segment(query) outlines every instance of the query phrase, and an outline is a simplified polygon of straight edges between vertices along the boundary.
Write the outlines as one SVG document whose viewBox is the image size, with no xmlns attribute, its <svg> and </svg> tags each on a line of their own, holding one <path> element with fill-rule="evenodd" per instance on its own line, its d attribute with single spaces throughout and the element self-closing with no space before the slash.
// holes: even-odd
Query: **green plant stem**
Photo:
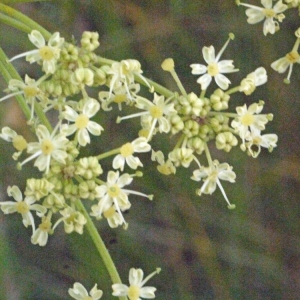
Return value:
<svg viewBox="0 0 300 300">
<path fill-rule="evenodd" d="M 110 151 L 104 153 L 97 156 L 95 157 L 99 160 L 103 159 L 116 154 L 120 153 L 120 149 L 122 148 L 118 148 L 114 149 Z"/>
<path fill-rule="evenodd" d="M 0 22 L 15 28 L 21 31 L 29 32 L 31 31 L 30 27 L 29 27 L 25 25 L 19 21 L 8 16 L 2 13 L 0 13 Z"/>
<path fill-rule="evenodd" d="M 80 200 L 75 200 L 75 204 L 77 208 L 85 217 L 87 221 L 86 225 L 85 225 L 103 261 L 110 276 L 113 283 L 122 283 L 119 275 L 112 259 L 98 231 L 86 210 L 84 206 Z M 119 297 L 120 300 L 127 300 L 127 297 Z"/>
<path fill-rule="evenodd" d="M 48 31 L 28 17 L 16 10 L 2 3 L 0 3 L 0 11 L 8 17 L 5 20 L 7 25 L 9 25 L 15 28 L 23 31 L 27 33 L 29 33 L 33 30 L 37 30 L 46 38 L 44 39 L 48 39 L 52 36 L 51 35 Z M 16 24 L 16 20 L 20 22 Z M 20 25 L 23 24 L 23 26 Z"/>
</svg>

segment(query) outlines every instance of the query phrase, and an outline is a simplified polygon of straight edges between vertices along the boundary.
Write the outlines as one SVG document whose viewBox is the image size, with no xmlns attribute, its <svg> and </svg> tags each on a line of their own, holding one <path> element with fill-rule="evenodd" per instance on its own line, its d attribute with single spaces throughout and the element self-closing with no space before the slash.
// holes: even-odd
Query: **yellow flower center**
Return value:
<svg viewBox="0 0 300 300">
<path fill-rule="evenodd" d="M 126 101 L 127 97 L 125 94 L 119 94 L 121 95 L 116 95 L 113 100 L 115 103 L 122 103 Z"/>
<path fill-rule="evenodd" d="M 29 211 L 29 207 L 26 203 L 22 201 L 23 202 L 17 202 L 16 205 L 16 209 L 18 213 L 23 214 L 28 212 Z"/>
<path fill-rule="evenodd" d="M 31 86 L 27 86 L 23 89 L 25 97 L 34 97 L 39 93 L 39 89 L 37 87 Z"/>
<path fill-rule="evenodd" d="M 212 63 L 208 65 L 207 69 L 207 73 L 211 76 L 215 76 L 220 73 L 219 72 L 219 71 L 217 63 Z"/>
<path fill-rule="evenodd" d="M 78 129 L 83 129 L 87 127 L 89 120 L 89 118 L 85 115 L 82 114 L 78 116 L 76 120 L 75 124 Z"/>
<path fill-rule="evenodd" d="M 130 300 L 135 300 L 139 299 L 140 293 L 140 287 L 135 285 L 131 285 L 128 290 L 128 296 Z"/>
<path fill-rule="evenodd" d="M 52 50 L 49 46 L 44 46 L 39 49 L 39 53 L 42 59 L 43 60 L 48 61 L 54 58 L 54 54 Z"/>
<path fill-rule="evenodd" d="M 93 298 L 89 296 L 86 296 L 82 299 L 85 300 L 93 300 Z"/>
<path fill-rule="evenodd" d="M 112 207 L 111 207 L 103 213 L 103 216 L 108 219 L 109 218 L 113 217 L 115 213 L 115 209 Z"/>
<path fill-rule="evenodd" d="M 290 52 L 286 55 L 286 59 L 287 59 L 289 63 L 295 63 L 299 60 L 300 56 L 298 52 L 296 51 L 292 51 Z"/>
<path fill-rule="evenodd" d="M 111 186 L 108 190 L 108 192 L 109 196 L 113 198 L 118 196 L 120 192 L 120 188 L 116 185 Z"/>
<path fill-rule="evenodd" d="M 41 149 L 43 154 L 48 155 L 52 153 L 54 149 L 54 146 L 51 140 L 47 139 L 46 139 L 42 142 Z"/>
<path fill-rule="evenodd" d="M 253 139 L 253 144 L 257 145 L 261 145 L 260 144 L 262 141 L 261 137 L 258 136 Z"/>
<path fill-rule="evenodd" d="M 21 151 L 22 151 L 27 148 L 27 143 L 23 136 L 19 135 L 18 135 L 14 137 L 12 142 L 14 147 L 15 147 L 16 150 Z"/>
<path fill-rule="evenodd" d="M 46 232 L 50 232 L 51 228 L 51 224 L 52 225 L 50 221 L 48 219 L 44 219 L 40 225 L 39 224 L 39 229 Z"/>
<path fill-rule="evenodd" d="M 241 117 L 241 124 L 245 126 L 248 126 L 253 124 L 254 122 L 254 116 L 252 114 L 248 113 L 245 114 L 245 115 Z"/>
<path fill-rule="evenodd" d="M 120 152 L 123 157 L 127 157 L 131 156 L 134 152 L 134 149 L 131 143 L 127 143 L 125 144 L 121 147 Z"/>
<path fill-rule="evenodd" d="M 272 18 L 276 16 L 276 14 L 274 10 L 272 9 L 264 9 L 263 12 L 267 18 Z"/>
<path fill-rule="evenodd" d="M 169 165 L 165 164 L 161 165 L 159 165 L 158 164 L 157 169 L 161 174 L 165 175 L 169 175 L 172 174 L 172 171 Z"/>
<path fill-rule="evenodd" d="M 150 113 L 153 118 L 158 119 L 159 119 L 161 116 L 162 118 L 163 112 L 161 108 L 154 105 L 150 108 Z"/>
</svg>

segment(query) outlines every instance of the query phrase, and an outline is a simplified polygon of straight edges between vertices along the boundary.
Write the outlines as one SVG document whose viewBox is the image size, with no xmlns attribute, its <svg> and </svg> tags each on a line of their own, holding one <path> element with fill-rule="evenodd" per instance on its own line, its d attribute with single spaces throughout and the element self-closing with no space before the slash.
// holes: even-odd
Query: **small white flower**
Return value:
<svg viewBox="0 0 300 300">
<path fill-rule="evenodd" d="M 133 194 L 145 197 L 151 200 L 153 196 L 149 195 L 146 195 L 142 193 L 130 190 L 124 189 L 124 186 L 129 185 L 133 179 L 130 175 L 126 173 L 119 176 L 119 172 L 109 171 L 107 177 L 107 181 L 106 183 L 96 187 L 97 196 L 100 200 L 98 204 L 99 205 L 99 209 L 96 214 L 92 215 L 100 218 L 102 213 L 110 207 L 114 205 L 116 209 L 120 216 L 122 216 L 122 221 L 126 227 L 126 223 L 123 217 L 121 212 L 130 209 L 131 205 L 128 199 L 128 194 Z"/>
<path fill-rule="evenodd" d="M 49 233 L 52 233 L 52 224 L 50 220 L 51 216 L 51 213 L 50 215 L 42 217 L 42 221 L 39 226 L 37 230 L 35 230 L 35 231 L 31 237 L 31 242 L 36 245 L 37 244 L 40 246 L 44 246 L 47 244 Z"/>
<path fill-rule="evenodd" d="M 13 197 L 16 201 L 17 202 L 11 201 L 0 202 L 0 206 L 2 211 L 6 214 L 10 214 L 16 212 L 21 214 L 23 223 L 25 227 L 32 226 L 33 233 L 35 230 L 35 224 L 33 216 L 31 212 L 31 210 L 36 211 L 36 214 L 40 217 L 41 217 L 46 213 L 47 209 L 41 205 L 37 204 L 33 204 L 36 202 L 34 199 L 26 197 L 25 197 L 24 201 L 20 189 L 16 186 L 9 187 L 7 189 L 8 196 Z"/>
<path fill-rule="evenodd" d="M 23 136 L 17 134 L 15 131 L 10 128 L 6 126 L 7 127 L 3 127 L 1 132 L 0 134 L 0 138 L 8 142 L 12 142 L 14 148 L 18 151 L 13 154 L 13 159 L 17 160 L 22 153 L 27 147 L 27 142 Z"/>
<path fill-rule="evenodd" d="M 267 124 L 269 120 L 267 115 L 258 114 L 262 111 L 264 102 L 263 104 L 262 100 L 261 102 L 251 104 L 248 109 L 246 105 L 237 107 L 236 109 L 238 116 L 238 117 L 233 120 L 231 124 L 231 125 L 244 141 L 246 135 L 249 130 L 257 129 L 258 130 L 264 130 L 265 128 L 265 124 Z"/>
<path fill-rule="evenodd" d="M 97 284 L 94 285 L 89 294 L 87 291 L 81 283 L 77 282 L 75 284 L 74 282 L 73 288 L 68 290 L 69 295 L 73 298 L 77 300 L 98 300 L 102 297 L 103 293 L 102 290 L 98 290 L 97 288 Z"/>
<path fill-rule="evenodd" d="M 217 85 L 224 90 L 228 89 L 229 84 L 231 83 L 229 79 L 222 74 L 227 73 L 237 72 L 239 70 L 234 68 L 233 60 L 227 60 L 219 61 L 230 40 L 230 39 L 234 38 L 233 37 L 232 33 L 229 38 L 216 57 L 215 54 L 215 50 L 213 46 L 207 47 L 203 47 L 202 52 L 205 61 L 208 65 L 206 66 L 202 64 L 191 64 L 190 66 L 192 69 L 192 74 L 197 75 L 203 75 L 198 78 L 197 82 L 201 85 L 201 90 L 206 90 L 212 81 L 212 77 L 214 77 Z"/>
<path fill-rule="evenodd" d="M 272 63 L 271 66 L 273 69 L 279 73 L 283 73 L 289 68 L 288 74 L 285 80 L 287 84 L 288 83 L 289 83 L 293 68 L 294 63 L 300 63 L 300 56 L 298 52 L 298 51 L 300 40 L 298 37 L 295 43 L 291 52 L 287 53 L 284 57 L 280 58 Z"/>
<path fill-rule="evenodd" d="M 248 4 L 238 2 L 238 4 L 245 6 L 250 8 L 246 10 L 246 14 L 248 17 L 247 22 L 250 24 L 255 24 L 260 22 L 265 19 L 263 27 L 263 32 L 265 36 L 269 33 L 274 34 L 279 28 L 279 23 L 273 19 L 277 19 L 280 23 L 285 18 L 284 14 L 281 14 L 289 7 L 281 2 L 283 0 L 278 1 L 272 8 L 273 2 L 272 0 L 261 0 L 263 7 L 260 7 Z"/>
<path fill-rule="evenodd" d="M 113 168 L 115 169 L 119 169 L 123 171 L 125 163 L 126 162 L 128 166 L 132 169 L 137 169 L 138 166 L 143 166 L 143 165 L 138 157 L 134 157 L 133 154 L 136 153 L 140 153 L 147 152 L 151 150 L 151 146 L 148 144 L 147 139 L 143 137 L 136 138 L 133 142 L 124 144 L 120 149 L 120 154 L 119 154 L 114 158 L 113 163 Z"/>
<path fill-rule="evenodd" d="M 267 82 L 267 74 L 265 68 L 261 67 L 259 67 L 253 72 L 247 75 L 247 77 L 242 80 L 240 84 L 239 90 L 240 92 L 244 92 L 247 95 L 249 95 L 253 93 L 257 86 L 259 86 Z"/>
<path fill-rule="evenodd" d="M 119 297 L 126 296 L 131 300 L 141 300 L 142 298 L 147 299 L 153 299 L 155 298 L 155 294 L 156 288 L 154 287 L 144 287 L 144 284 L 151 278 L 156 274 L 158 274 L 161 270 L 162 269 L 158 268 L 154 272 L 149 275 L 143 280 L 144 274 L 142 270 L 143 269 L 139 269 L 131 268 L 129 272 L 129 283 L 130 285 L 128 286 L 124 284 L 113 284 L 112 287 L 113 291 L 112 295 L 115 296 Z"/>
<path fill-rule="evenodd" d="M 131 97 L 128 96 L 127 88 L 123 85 L 114 88 L 113 92 L 101 91 L 99 92 L 98 96 L 100 100 L 102 103 L 102 109 L 106 111 L 109 111 L 113 108 L 109 106 L 113 103 L 117 103 L 119 110 L 122 110 L 122 104 L 124 103 L 128 105 L 132 103 L 137 94 L 140 90 L 140 85 L 135 83 L 133 83 L 128 85 L 128 89 L 130 93 Z"/>
<path fill-rule="evenodd" d="M 63 217 L 62 219 L 64 223 L 64 228 L 65 232 L 69 234 L 70 233 L 74 232 L 74 231 L 82 235 L 84 226 L 87 222 L 87 221 L 83 214 L 75 210 L 74 208 L 70 207 L 66 207 L 65 209 L 60 211 L 60 213 Z M 55 229 L 57 225 L 56 225 L 52 228 Z"/>
<path fill-rule="evenodd" d="M 278 137 L 276 134 L 267 134 L 261 135 L 260 131 L 256 129 L 254 129 L 246 135 L 246 141 L 245 145 L 247 148 L 250 155 L 255 158 L 259 155 L 261 151 L 261 147 L 266 148 L 271 152 L 277 145 Z"/>
<path fill-rule="evenodd" d="M 12 61 L 16 59 L 21 57 L 26 56 L 26 60 L 32 63 L 42 61 L 43 71 L 47 74 L 53 74 L 56 69 L 56 63 L 60 56 L 60 51 L 61 47 L 64 42 L 64 38 L 60 38 L 59 32 L 55 32 L 50 38 L 47 45 L 44 38 L 40 32 L 34 29 L 28 36 L 30 41 L 39 49 L 29 51 L 18 55 L 9 60 Z"/>
<path fill-rule="evenodd" d="M 62 125 L 62 131 L 68 136 L 76 132 L 76 138 L 78 142 L 81 146 L 85 146 L 90 142 L 90 138 L 89 133 L 96 136 L 100 135 L 103 128 L 99 124 L 89 119 L 94 116 L 99 110 L 100 106 L 99 102 L 94 99 L 90 98 L 83 104 L 82 111 L 79 115 L 72 107 L 65 105 L 65 111 L 63 112 L 63 116 L 67 121 L 74 122 L 74 124 L 68 125 L 66 124 Z"/>
<path fill-rule="evenodd" d="M 220 180 L 228 181 L 232 183 L 235 182 L 236 174 L 232 171 L 232 167 L 225 163 L 220 164 L 216 159 L 209 167 L 201 167 L 193 172 L 192 180 L 198 181 L 203 180 L 204 182 L 201 188 L 199 189 L 198 194 L 201 195 L 202 193 L 207 194 L 212 194 L 216 190 L 216 186 L 218 185 L 227 203 L 229 208 L 234 208 L 234 206 L 230 203 L 222 186 Z"/>
<path fill-rule="evenodd" d="M 151 159 L 153 161 L 157 161 L 159 165 L 157 166 L 157 170 L 162 174 L 167 175 L 174 174 L 176 173 L 176 169 L 170 159 L 169 159 L 166 161 L 165 162 L 164 155 L 161 151 L 154 152 L 156 151 L 152 150 Z"/>
<path fill-rule="evenodd" d="M 40 171 L 45 171 L 48 173 L 51 161 L 52 158 L 61 164 L 65 164 L 65 160 L 67 157 L 67 153 L 65 149 L 68 141 L 64 134 L 59 134 L 55 135 L 55 130 L 50 134 L 47 128 L 43 125 L 39 125 L 36 130 L 36 134 L 38 138 L 39 142 L 28 143 L 27 148 L 27 152 L 33 154 L 20 164 L 22 165 L 35 158 L 37 158 L 34 164 Z"/>
<path fill-rule="evenodd" d="M 155 127 L 158 121 L 158 131 L 168 133 L 171 127 L 170 121 L 166 118 L 176 113 L 176 111 L 174 108 L 174 103 L 169 104 L 168 101 L 164 99 L 164 96 L 160 96 L 154 92 L 154 98 L 153 102 L 149 101 L 149 100 L 139 96 L 136 100 L 136 107 L 146 111 L 139 113 L 123 117 L 119 117 L 117 121 L 118 123 L 125 119 L 136 117 L 147 117 L 147 122 L 143 118 L 143 122 L 149 124 L 150 127 L 147 139 L 149 141 L 153 135 Z"/>
<path fill-rule="evenodd" d="M 123 60 L 120 62 L 114 62 L 111 66 L 110 70 L 107 71 L 107 74 L 109 74 L 112 76 L 110 82 L 110 89 L 109 93 L 110 97 L 115 88 L 119 88 L 120 86 L 124 85 L 127 92 L 128 97 L 131 99 L 133 98 L 129 89 L 129 86 L 135 82 L 134 77 L 134 76 L 138 76 L 139 77 L 145 82 L 148 87 L 150 87 L 150 86 L 147 80 L 141 75 L 144 72 L 141 70 L 141 66 L 139 62 L 139 61 L 132 59 L 126 59 L 128 60 Z"/>
</svg>

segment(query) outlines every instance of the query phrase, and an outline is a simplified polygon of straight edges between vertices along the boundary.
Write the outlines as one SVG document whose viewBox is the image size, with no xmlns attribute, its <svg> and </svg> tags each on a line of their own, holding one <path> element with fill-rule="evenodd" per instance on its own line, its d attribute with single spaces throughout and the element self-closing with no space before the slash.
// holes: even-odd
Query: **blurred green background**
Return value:
<svg viewBox="0 0 300 300">
<path fill-rule="evenodd" d="M 148 155 L 144 155 L 144 178 L 135 182 L 135 188 L 147 193 L 155 193 L 153 202 L 131 197 L 132 209 L 125 217 L 129 224 L 128 230 L 119 229 L 111 230 L 104 221 L 99 224 L 99 229 L 123 279 L 124 283 L 128 283 L 128 272 L 131 267 L 142 268 L 147 275 L 157 267 L 162 267 L 162 272 L 148 283 L 157 287 L 157 299 L 191 300 L 196 299 L 262 299 L 300 299 L 300 264 L 299 193 L 300 189 L 299 162 L 300 97 L 299 92 L 300 66 L 295 65 L 290 86 L 283 83 L 284 76 L 276 73 L 270 68 L 270 64 L 290 51 L 295 41 L 294 31 L 299 27 L 298 10 L 288 11 L 278 34 L 265 37 L 262 32 L 262 24 L 247 25 L 244 7 L 236 7 L 234 1 L 157 0 L 131 1 L 63 0 L 40 3 L 13 5 L 52 32 L 59 31 L 68 41 L 73 35 L 78 39 L 84 30 L 99 31 L 101 45 L 97 52 L 105 57 L 117 60 L 132 58 L 138 59 L 142 64 L 144 75 L 172 89 L 177 90 L 169 75 L 161 71 L 160 64 L 165 58 L 172 57 L 175 61 L 177 71 L 187 91 L 199 92 L 196 76 L 191 75 L 189 64 L 194 63 L 203 63 L 201 47 L 214 45 L 217 51 L 222 47 L 231 31 L 237 37 L 230 44 L 222 57 L 226 59 L 233 59 L 240 72 L 228 75 L 234 86 L 243 78 L 258 67 L 263 66 L 267 69 L 269 76 L 267 84 L 259 88 L 249 97 L 235 94 L 231 101 L 231 111 L 238 105 L 249 104 L 262 99 L 266 102 L 264 112 L 274 113 L 274 119 L 267 127 L 267 133 L 277 133 L 279 137 L 278 147 L 271 154 L 264 150 L 257 159 L 249 158 L 237 148 L 228 154 L 212 149 L 213 157 L 233 165 L 237 176 L 236 184 L 223 184 L 230 201 L 238 207 L 232 211 L 228 210 L 219 189 L 211 196 L 196 197 L 195 190 L 200 184 L 189 180 L 192 170 L 180 169 L 175 177 L 164 177 L 157 172 Z M 70 299 L 67 292 L 75 281 L 80 281 L 90 290 L 95 283 L 105 291 L 104 299 L 113 299 L 106 273 L 88 236 L 65 235 L 62 226 L 58 228 L 45 248 L 30 244 L 30 231 L 23 227 L 19 216 L 0 214 L 0 300 L 39 300 Z M 24 185 L 26 176 L 35 171 L 27 165 L 21 173 L 16 171 L 15 164 L 10 157 L 12 149 L 6 142 L 0 140 L 0 154 L 1 201 L 6 200 L 6 186 L 15 184 Z M 131 138 L 135 136 L 136 128 L 129 122 L 120 127 L 114 127 L 115 120 L 104 117 L 108 125 L 108 130 L 90 152 L 97 154 L 105 149 L 117 146 L 125 133 Z M 0 29 L 0 44 L 10 57 L 33 48 L 26 35 L 1 24 Z M 26 135 L 25 122 L 13 99 L 0 104 L 1 127 L 7 125 Z M 22 75 L 36 76 L 34 68 L 21 59 L 14 63 Z M 164 137 L 156 140 L 156 148 L 169 149 Z M 1 89 L 7 88 L 5 82 L 1 79 Z M 260 1 L 250 1 L 258 6 Z"/>
</svg>

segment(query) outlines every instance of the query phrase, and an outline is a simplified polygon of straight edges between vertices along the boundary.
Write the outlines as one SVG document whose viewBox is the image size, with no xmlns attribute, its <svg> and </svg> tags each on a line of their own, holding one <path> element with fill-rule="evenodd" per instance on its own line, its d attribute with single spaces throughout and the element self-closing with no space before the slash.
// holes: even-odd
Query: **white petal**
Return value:
<svg viewBox="0 0 300 300">
<path fill-rule="evenodd" d="M 229 79 L 222 74 L 218 74 L 215 76 L 215 80 L 217 84 L 220 88 L 224 90 L 228 89 L 229 84 L 231 83 Z"/>
<path fill-rule="evenodd" d="M 45 40 L 41 33 L 39 31 L 35 30 L 33 30 L 28 36 L 30 41 L 38 48 L 40 48 L 44 46 L 45 46 Z"/>
<path fill-rule="evenodd" d="M 210 47 L 203 47 L 202 52 L 204 59 L 208 65 L 209 64 L 215 62 L 215 50 L 213 46 L 208 46 Z"/>
<path fill-rule="evenodd" d="M 100 106 L 99 102 L 94 99 L 90 98 L 84 105 L 83 110 L 83 114 L 90 118 L 91 117 L 92 117 L 99 111 L 100 107 Z"/>
<path fill-rule="evenodd" d="M 191 64 L 190 67 L 192 68 L 192 72 L 191 73 L 195 75 L 199 75 L 204 74 L 207 70 L 207 66 L 200 64 Z"/>
<path fill-rule="evenodd" d="M 208 74 L 205 74 L 201 76 L 197 81 L 197 84 L 198 82 L 201 86 L 201 89 L 204 90 L 206 90 L 209 85 L 210 85 L 212 78 L 212 76 Z"/>
<path fill-rule="evenodd" d="M 78 142 L 79 144 L 84 147 L 85 146 L 89 143 L 90 143 L 90 139 L 88 131 L 85 129 L 81 129 L 77 132 L 77 136 Z"/>
<path fill-rule="evenodd" d="M 98 136 L 102 133 L 101 132 L 103 129 L 99 124 L 93 121 L 89 121 L 87 127 L 88 131 L 92 134 L 96 136 Z"/>
<path fill-rule="evenodd" d="M 248 17 L 247 22 L 250 24 L 255 24 L 259 22 L 260 22 L 265 19 L 265 16 L 262 10 L 258 10 L 253 8 L 250 8 L 246 10 L 246 14 Z"/>
</svg>

